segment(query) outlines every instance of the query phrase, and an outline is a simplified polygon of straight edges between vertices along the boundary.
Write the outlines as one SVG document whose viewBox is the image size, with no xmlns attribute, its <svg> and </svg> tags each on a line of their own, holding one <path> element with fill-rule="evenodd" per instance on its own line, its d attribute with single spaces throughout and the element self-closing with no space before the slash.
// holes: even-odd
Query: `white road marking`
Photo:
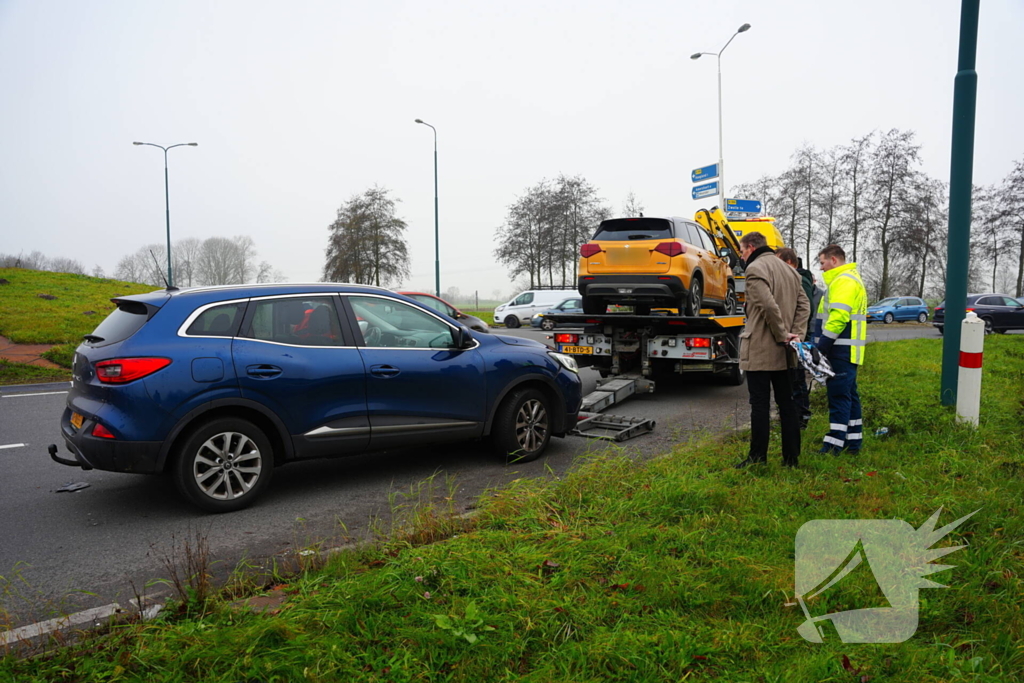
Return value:
<svg viewBox="0 0 1024 683">
<path fill-rule="evenodd" d="M 47 392 L 33 393 L 11 394 L 3 394 L 2 397 L 5 398 L 14 398 L 19 397 L 40 396 L 64 394 L 70 393 L 67 391 L 59 391 L 57 392 Z"/>
<path fill-rule="evenodd" d="M 105 619 L 119 612 L 122 608 L 116 603 L 79 612 L 56 619 L 40 622 L 8 631 L 0 632 L 0 644 L 6 645 L 23 640 L 37 637 L 64 628 Z"/>
<path fill-rule="evenodd" d="M 0 445 L 0 449 L 4 449 L 17 448 L 26 446 L 26 444 L 22 443 L 18 443 L 16 444 Z"/>
</svg>

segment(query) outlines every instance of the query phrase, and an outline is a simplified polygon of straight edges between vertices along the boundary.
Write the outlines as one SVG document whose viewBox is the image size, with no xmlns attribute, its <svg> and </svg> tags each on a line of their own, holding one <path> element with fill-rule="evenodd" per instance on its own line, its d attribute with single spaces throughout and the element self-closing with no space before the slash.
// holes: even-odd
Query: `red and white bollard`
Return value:
<svg viewBox="0 0 1024 683">
<path fill-rule="evenodd" d="M 979 423 L 983 351 L 985 331 L 985 323 L 973 311 L 967 313 L 962 322 L 956 410 L 959 422 L 968 422 L 976 427 Z"/>
</svg>

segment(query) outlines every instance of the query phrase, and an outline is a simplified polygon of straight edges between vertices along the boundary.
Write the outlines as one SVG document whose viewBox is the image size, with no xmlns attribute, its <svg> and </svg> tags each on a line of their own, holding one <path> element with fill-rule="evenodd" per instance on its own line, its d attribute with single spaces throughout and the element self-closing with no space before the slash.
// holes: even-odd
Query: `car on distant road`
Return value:
<svg viewBox="0 0 1024 683">
<path fill-rule="evenodd" d="M 1005 294 L 986 293 L 984 294 L 969 294 L 966 301 L 967 311 L 972 311 L 984 321 L 986 333 L 1004 333 L 1011 330 L 1024 330 L 1024 303 Z M 945 301 L 934 307 L 933 324 L 941 334 L 944 328 L 944 317 Z"/>
<path fill-rule="evenodd" d="M 407 291 L 400 291 L 399 293 L 409 297 L 464 324 L 472 330 L 486 333 L 490 332 L 490 328 L 486 322 L 475 316 L 464 313 L 446 301 L 434 295 L 428 293 Z"/>
<path fill-rule="evenodd" d="M 489 437 L 499 454 L 510 461 L 526 461 L 542 455 L 552 436 L 563 436 L 575 427 L 581 403 L 581 385 L 575 361 L 533 340 L 472 332 L 458 321 L 411 298 L 370 286 L 323 283 L 310 285 L 272 284 L 165 290 L 113 299 L 116 309 L 75 349 L 73 379 L 59 427 L 72 458 L 59 455 L 55 444 L 49 446 L 50 457 L 61 464 L 126 473 L 171 474 L 181 495 L 206 511 L 225 512 L 246 507 L 266 489 L 276 467 L 294 461 L 408 447 L 422 448 L 422 457 L 430 457 L 432 444 Z"/>
<path fill-rule="evenodd" d="M 494 320 L 496 324 L 503 324 L 510 329 L 514 329 L 529 323 L 536 313 L 549 309 L 566 298 L 576 296 L 576 290 L 556 288 L 552 286 L 542 287 L 523 291 L 507 303 L 497 306 L 494 311 Z"/>
<path fill-rule="evenodd" d="M 540 328 L 547 331 L 553 330 L 559 325 L 566 325 L 570 323 L 557 323 L 549 317 L 552 315 L 561 314 L 576 314 L 583 313 L 582 304 L 582 299 L 578 297 L 565 299 L 554 307 L 544 312 L 538 313 L 531 318 L 531 326 Z"/>
<path fill-rule="evenodd" d="M 913 321 L 923 323 L 927 322 L 929 310 L 924 300 L 918 297 L 889 297 L 867 307 L 867 322 L 876 322 L 880 321 L 885 323 Z"/>
</svg>

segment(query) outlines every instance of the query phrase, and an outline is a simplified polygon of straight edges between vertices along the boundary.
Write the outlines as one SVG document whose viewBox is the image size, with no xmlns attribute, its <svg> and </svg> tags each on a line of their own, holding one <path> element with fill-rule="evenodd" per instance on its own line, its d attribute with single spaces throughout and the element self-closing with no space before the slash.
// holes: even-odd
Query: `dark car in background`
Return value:
<svg viewBox="0 0 1024 683">
<path fill-rule="evenodd" d="M 924 300 L 918 297 L 889 297 L 869 306 L 867 310 L 867 322 L 875 322 L 880 321 L 885 323 L 913 321 L 923 323 L 927 322 L 929 310 Z"/>
<path fill-rule="evenodd" d="M 275 467 L 294 461 L 416 446 L 424 458 L 431 457 L 431 445 L 487 437 L 503 457 L 520 462 L 541 456 L 552 436 L 563 436 L 575 426 L 581 402 L 581 385 L 575 361 L 532 340 L 471 332 L 458 321 L 403 295 L 375 287 L 323 283 L 310 285 L 248 285 L 153 292 L 113 299 L 117 307 L 76 350 L 72 383 L 59 427 L 73 459 L 59 456 L 56 444 L 49 447 L 51 457 L 62 464 L 125 473 L 171 474 L 182 496 L 207 511 L 225 512 L 247 507 L 269 484 Z"/>
<path fill-rule="evenodd" d="M 985 294 L 969 294 L 966 300 L 967 311 L 974 311 L 985 323 L 985 333 L 997 332 L 1002 333 L 1012 330 L 1024 330 L 1024 303 L 1007 295 L 1001 294 L 987 293 Z M 943 301 L 934 308 L 933 324 L 942 334 L 944 326 L 944 316 L 945 302 Z"/>
<path fill-rule="evenodd" d="M 463 323 L 472 330 L 486 333 L 490 332 L 490 328 L 487 323 L 477 317 L 464 313 L 444 300 L 438 297 L 428 293 L 405 291 L 398 292 L 409 297 L 435 310 Z"/>
<path fill-rule="evenodd" d="M 559 325 L 565 326 L 571 323 L 557 323 L 548 316 L 555 314 L 583 314 L 582 297 L 576 297 L 574 298 L 567 298 L 551 309 L 535 314 L 531 319 L 531 326 L 540 328 L 547 331 L 553 330 Z"/>
</svg>

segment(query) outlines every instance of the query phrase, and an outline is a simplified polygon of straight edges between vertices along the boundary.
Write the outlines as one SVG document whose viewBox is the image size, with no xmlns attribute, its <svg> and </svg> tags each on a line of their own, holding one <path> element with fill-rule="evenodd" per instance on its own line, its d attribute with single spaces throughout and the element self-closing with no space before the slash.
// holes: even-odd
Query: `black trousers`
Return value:
<svg viewBox="0 0 1024 683">
<path fill-rule="evenodd" d="M 797 409 L 797 414 L 804 420 L 809 420 L 812 415 L 809 403 L 809 390 L 807 382 L 806 373 L 803 367 L 798 367 L 790 370 L 791 374 L 791 380 L 793 384 L 793 397 L 796 403 Z"/>
<path fill-rule="evenodd" d="M 751 440 L 749 454 L 749 459 L 755 461 L 766 461 L 770 431 L 770 399 L 773 390 L 781 421 L 783 463 L 797 465 L 801 436 L 797 407 L 793 397 L 793 389 L 790 369 L 778 371 L 750 371 L 746 372 L 751 408 Z"/>
</svg>

